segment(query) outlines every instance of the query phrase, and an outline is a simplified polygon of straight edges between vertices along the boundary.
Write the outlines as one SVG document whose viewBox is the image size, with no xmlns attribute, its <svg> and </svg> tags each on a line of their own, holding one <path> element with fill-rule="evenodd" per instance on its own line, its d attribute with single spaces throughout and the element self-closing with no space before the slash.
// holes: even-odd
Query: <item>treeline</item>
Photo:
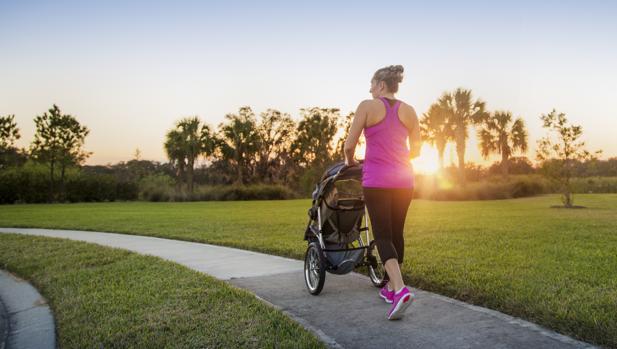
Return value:
<svg viewBox="0 0 617 349">
<path fill-rule="evenodd" d="M 204 123 L 197 117 L 186 118 L 179 121 L 166 135 L 164 147 L 171 164 L 175 171 L 177 190 L 184 188 L 192 194 L 195 180 L 195 164 L 200 157 L 207 161 L 207 166 L 202 168 L 203 184 L 224 185 L 275 184 L 287 186 L 298 192 L 304 193 L 310 190 L 325 168 L 334 162 L 342 160 L 342 145 L 351 121 L 353 114 L 341 118 L 339 109 L 314 107 L 300 110 L 300 122 L 294 121 L 290 115 L 274 109 L 268 109 L 257 116 L 250 107 L 241 107 L 237 113 L 226 114 L 224 122 L 215 129 Z"/>
<path fill-rule="evenodd" d="M 165 135 L 162 144 L 169 161 L 164 163 L 142 160 L 138 151 L 132 160 L 105 166 L 85 166 L 84 162 L 92 154 L 82 148 L 89 130 L 74 117 L 63 112 L 55 105 L 46 112 L 35 118 L 36 132 L 28 149 L 19 149 L 14 145 L 20 134 L 13 115 L 0 116 L 0 203 L 41 202 L 143 200 L 160 201 L 266 199 L 303 197 L 310 193 L 324 170 L 334 162 L 343 160 L 343 144 L 353 118 L 353 113 L 342 116 L 339 109 L 317 107 L 301 109 L 298 122 L 286 113 L 271 108 L 257 115 L 248 105 L 226 115 L 223 122 L 215 126 L 203 122 L 197 116 L 180 119 Z M 587 151 L 580 139 L 582 127 L 568 124 L 565 114 L 554 111 L 539 116 L 548 134 L 538 142 L 537 167 L 526 156 L 528 145 L 527 130 L 523 119 L 505 110 L 489 111 L 482 100 L 474 98 L 470 90 L 460 88 L 442 94 L 420 118 L 423 140 L 438 149 L 442 176 L 452 185 L 464 188 L 470 183 L 478 183 L 500 175 L 509 194 L 469 194 L 469 188 L 451 197 L 496 198 L 531 195 L 548 190 L 562 192 L 571 205 L 571 179 L 576 177 L 617 176 L 617 158 L 602 161 Z M 499 155 L 502 160 L 485 168 L 465 161 L 466 146 L 473 127 L 479 140 L 479 147 L 483 156 Z M 458 167 L 444 167 L 443 154 L 447 143 L 454 143 L 457 153 Z M 533 175 L 541 175 L 550 185 L 543 185 L 541 190 L 529 184 L 537 181 Z M 508 179 L 510 175 L 531 175 L 522 185 Z M 427 193 L 445 198 L 451 196 L 420 188 L 416 193 Z M 429 183 L 420 179 L 417 183 Z"/>
<path fill-rule="evenodd" d="M 257 117 L 250 107 L 241 107 L 237 113 L 226 114 L 225 121 L 215 129 L 195 117 L 181 119 L 166 135 L 163 146 L 169 159 L 168 164 L 136 159 L 108 166 L 84 166 L 84 162 L 91 154 L 83 149 L 84 140 L 90 131 L 72 116 L 61 112 L 59 107 L 55 105 L 42 115 L 35 117 L 36 133 L 29 149 L 19 149 L 14 145 L 20 134 L 13 115 L 0 117 L 2 136 L 0 164 L 0 202 L 52 202 L 118 200 L 218 200 L 290 198 L 310 192 L 315 182 L 327 166 L 342 159 L 340 151 L 345 134 L 336 134 L 340 130 L 348 130 L 352 115 L 341 117 L 338 109 L 313 107 L 300 110 L 301 120 L 297 123 L 287 114 L 270 108 Z M 100 193 L 96 195 L 77 196 L 79 192 Z M 195 168 L 200 158 L 207 165 Z M 97 180 L 102 184 L 95 189 Z M 196 190 L 195 184 L 202 186 Z"/>
</svg>

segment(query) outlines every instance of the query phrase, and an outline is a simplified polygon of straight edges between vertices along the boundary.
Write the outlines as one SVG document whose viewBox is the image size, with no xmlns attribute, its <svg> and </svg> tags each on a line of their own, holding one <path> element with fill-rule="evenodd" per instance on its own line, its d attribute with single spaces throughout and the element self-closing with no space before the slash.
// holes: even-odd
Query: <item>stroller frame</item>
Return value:
<svg viewBox="0 0 617 349">
<path fill-rule="evenodd" d="M 352 175 L 345 179 L 358 180 L 357 176 L 362 172 L 361 164 L 353 167 L 346 166 L 342 163 L 337 163 L 326 171 L 322 177 L 313 195 L 313 203 L 309 213 L 309 218 L 304 239 L 308 241 L 308 246 L 305 255 L 304 271 L 305 283 L 310 294 L 317 295 L 321 292 L 325 281 L 326 272 L 334 274 L 346 274 L 359 267 L 367 267 L 370 280 L 375 287 L 382 287 L 387 283 L 388 279 L 378 254 L 375 242 L 371 238 L 368 213 L 362 196 L 360 199 L 362 208 L 347 209 L 351 211 L 363 211 L 363 219 L 354 223 L 357 227 L 357 238 L 344 244 L 330 244 L 334 245 L 344 245 L 346 247 L 330 248 L 325 240 L 323 231 L 324 223 L 321 210 L 322 204 L 326 204 L 324 196 L 324 191 L 327 185 L 333 185 L 345 171 L 352 171 Z M 333 256 L 342 261 L 337 264 L 332 262 Z M 357 242 L 357 247 L 353 246 Z M 378 270 L 380 265 L 382 270 Z"/>
</svg>

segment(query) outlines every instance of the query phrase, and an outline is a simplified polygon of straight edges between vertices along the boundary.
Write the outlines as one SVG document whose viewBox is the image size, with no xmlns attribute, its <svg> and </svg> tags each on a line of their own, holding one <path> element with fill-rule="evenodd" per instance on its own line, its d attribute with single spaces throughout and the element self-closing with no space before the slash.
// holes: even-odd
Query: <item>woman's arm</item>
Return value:
<svg viewBox="0 0 617 349">
<path fill-rule="evenodd" d="M 420 131 L 420 127 L 417 115 L 413 107 L 409 106 L 411 118 L 411 124 L 409 130 L 408 139 L 410 151 L 410 158 L 413 159 L 419 156 L 422 144 L 421 134 Z"/>
<path fill-rule="evenodd" d="M 351 165 L 355 164 L 354 153 L 355 155 L 355 149 L 358 142 L 360 136 L 365 126 L 368 112 L 368 104 L 370 101 L 366 100 L 361 102 L 357 108 L 346 140 L 344 145 L 345 161 L 345 165 Z"/>
</svg>

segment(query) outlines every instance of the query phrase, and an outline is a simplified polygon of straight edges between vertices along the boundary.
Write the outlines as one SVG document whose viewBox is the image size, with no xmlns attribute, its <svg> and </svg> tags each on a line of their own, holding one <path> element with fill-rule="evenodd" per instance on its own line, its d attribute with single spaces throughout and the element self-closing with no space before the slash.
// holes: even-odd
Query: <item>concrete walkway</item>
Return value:
<svg viewBox="0 0 617 349">
<path fill-rule="evenodd" d="M 377 295 L 378 290 L 372 286 L 368 278 L 360 274 L 352 273 L 342 276 L 327 274 L 325 286 L 320 296 L 311 296 L 305 288 L 301 261 L 242 250 L 211 245 L 150 237 L 107 233 L 60 230 L 0 228 L 0 233 L 16 233 L 64 238 L 95 243 L 161 257 L 230 282 L 234 285 L 251 291 L 259 297 L 282 311 L 316 334 L 332 347 L 365 348 L 385 347 L 392 348 L 593 348 L 593 346 L 556 333 L 533 324 L 495 311 L 471 305 L 432 293 L 416 289 L 417 301 L 408 309 L 406 317 L 400 321 L 389 321 L 384 318 L 388 307 Z"/>
<path fill-rule="evenodd" d="M 7 272 L 0 270 L 0 349 L 56 349 L 55 325 L 52 313 L 45 300 L 34 287 L 27 282 L 18 278 Z"/>
</svg>

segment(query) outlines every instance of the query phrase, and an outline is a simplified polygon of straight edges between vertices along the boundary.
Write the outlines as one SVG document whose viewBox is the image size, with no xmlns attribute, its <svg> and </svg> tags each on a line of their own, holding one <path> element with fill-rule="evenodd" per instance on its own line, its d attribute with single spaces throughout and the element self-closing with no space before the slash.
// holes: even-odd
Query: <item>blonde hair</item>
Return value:
<svg viewBox="0 0 617 349">
<path fill-rule="evenodd" d="M 398 87 L 400 82 L 402 82 L 404 69 L 402 65 L 391 65 L 377 70 L 373 76 L 373 80 L 378 81 L 384 81 L 389 91 L 390 92 L 394 93 L 398 92 Z"/>
</svg>

